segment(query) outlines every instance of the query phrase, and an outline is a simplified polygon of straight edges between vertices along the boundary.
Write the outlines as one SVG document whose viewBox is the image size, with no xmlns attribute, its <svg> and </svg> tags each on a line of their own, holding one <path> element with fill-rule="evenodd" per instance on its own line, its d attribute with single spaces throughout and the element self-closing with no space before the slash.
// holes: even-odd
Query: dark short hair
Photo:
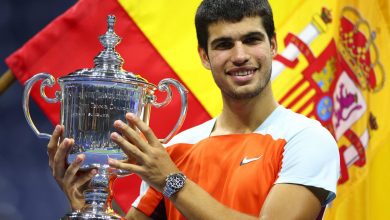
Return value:
<svg viewBox="0 0 390 220">
<path fill-rule="evenodd" d="M 262 19 L 262 24 L 266 31 L 269 40 L 275 36 L 275 30 L 272 11 L 270 5 L 267 0 L 203 0 L 199 6 L 196 13 L 195 19 L 195 23 L 197 35 L 198 43 L 199 46 L 207 51 L 207 41 L 209 36 L 208 29 L 209 25 L 220 21 L 235 22 L 239 22 L 245 17 L 253 17 L 260 16 Z"/>
</svg>

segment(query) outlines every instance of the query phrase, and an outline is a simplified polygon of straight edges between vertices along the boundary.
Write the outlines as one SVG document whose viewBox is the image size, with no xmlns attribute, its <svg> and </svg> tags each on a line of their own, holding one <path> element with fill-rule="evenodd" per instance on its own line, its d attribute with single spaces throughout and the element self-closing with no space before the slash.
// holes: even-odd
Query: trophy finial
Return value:
<svg viewBox="0 0 390 220">
<path fill-rule="evenodd" d="M 115 73 L 121 70 L 122 64 L 123 64 L 123 60 L 119 54 L 115 51 L 115 47 L 120 43 L 121 39 L 115 32 L 114 30 L 114 26 L 116 21 L 116 17 L 113 15 L 108 15 L 107 20 L 108 27 L 107 30 L 105 34 L 99 37 L 99 39 L 104 48 L 104 50 L 99 53 L 100 54 L 95 57 L 94 61 L 97 68 L 101 68 L 105 69 L 109 72 Z"/>
<path fill-rule="evenodd" d="M 99 38 L 101 43 L 104 47 L 105 49 L 109 49 L 114 50 L 115 46 L 117 46 L 121 40 L 121 39 L 114 31 L 114 26 L 116 21 L 116 17 L 113 15 L 108 15 L 107 19 L 108 29 L 107 27 L 107 32 Z"/>
<path fill-rule="evenodd" d="M 108 15 L 107 21 L 108 25 L 108 30 L 109 32 L 113 32 L 114 26 L 116 21 L 116 17 L 113 15 Z"/>
</svg>

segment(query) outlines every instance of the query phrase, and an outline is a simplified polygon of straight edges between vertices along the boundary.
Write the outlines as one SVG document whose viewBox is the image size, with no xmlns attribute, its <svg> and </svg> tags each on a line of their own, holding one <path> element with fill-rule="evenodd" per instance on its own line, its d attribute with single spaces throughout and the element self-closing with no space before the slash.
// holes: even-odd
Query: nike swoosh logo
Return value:
<svg viewBox="0 0 390 220">
<path fill-rule="evenodd" d="M 248 158 L 246 157 L 241 161 L 240 166 L 253 162 L 259 160 L 261 158 L 262 158 L 263 155 L 261 155 L 261 156 L 253 158 Z"/>
</svg>

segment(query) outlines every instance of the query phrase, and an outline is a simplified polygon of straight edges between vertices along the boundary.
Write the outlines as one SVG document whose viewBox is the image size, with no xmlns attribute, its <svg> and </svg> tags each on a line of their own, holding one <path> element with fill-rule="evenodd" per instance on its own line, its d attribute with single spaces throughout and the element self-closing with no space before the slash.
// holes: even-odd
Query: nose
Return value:
<svg viewBox="0 0 390 220">
<path fill-rule="evenodd" d="M 240 65 L 244 64 L 250 59 L 250 55 L 247 52 L 244 44 L 240 41 L 237 41 L 232 49 L 232 53 L 231 60 L 235 65 Z"/>
</svg>

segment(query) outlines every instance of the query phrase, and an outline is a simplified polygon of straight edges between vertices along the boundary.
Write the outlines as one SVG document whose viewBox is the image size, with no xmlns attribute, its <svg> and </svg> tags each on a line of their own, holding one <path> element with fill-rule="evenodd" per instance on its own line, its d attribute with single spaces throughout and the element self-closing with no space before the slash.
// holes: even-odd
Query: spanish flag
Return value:
<svg viewBox="0 0 390 220">
<path fill-rule="evenodd" d="M 369 1 L 347 0 L 310 1 L 296 0 L 270 0 L 273 9 L 279 48 L 278 54 L 273 63 L 272 83 L 276 98 L 284 106 L 321 122 L 324 127 L 328 128 L 339 144 L 341 167 L 340 179 L 337 190 L 337 197 L 325 212 L 325 219 L 390 219 L 390 213 L 387 208 L 390 191 L 387 182 L 390 178 L 390 143 L 390 116 L 386 111 L 390 106 L 390 87 L 386 77 L 390 70 L 390 63 L 386 61 L 390 55 L 390 3 L 386 0 L 375 0 Z M 6 62 L 19 81 L 23 83 L 35 74 L 41 72 L 47 72 L 57 77 L 65 75 L 77 69 L 93 66 L 93 59 L 102 49 L 98 39 L 106 30 L 106 16 L 113 13 L 117 18 L 115 31 L 123 40 L 116 49 L 125 60 L 124 69 L 138 74 L 156 85 L 161 79 L 170 77 L 180 80 L 189 90 L 189 110 L 183 129 L 193 126 L 219 114 L 222 106 L 219 90 L 214 84 L 211 74 L 202 67 L 197 52 L 197 43 L 194 25 L 194 15 L 200 0 L 191 1 L 169 0 L 80 0 L 71 8 L 52 22 L 22 47 L 7 58 Z M 167 135 L 177 119 L 180 102 L 174 97 L 173 103 L 163 109 L 154 109 L 151 116 L 151 126 L 160 137 Z M 124 212 L 128 210 L 137 192 L 139 180 L 133 177 L 118 179 L 114 185 L 115 199 Z M 45 103 L 40 97 L 38 87 L 31 92 L 35 100 L 53 123 L 59 123 L 59 106 Z M 58 86 L 47 92 L 48 96 L 58 90 Z"/>
<path fill-rule="evenodd" d="M 390 162 L 389 158 L 390 154 L 390 116 L 385 112 L 390 105 L 390 86 L 386 76 L 390 73 L 390 64 L 387 60 L 390 54 L 390 3 L 385 0 L 362 1 L 354 0 L 306 1 L 294 1 L 270 0 L 274 14 L 279 45 L 279 53 L 273 63 L 273 88 L 279 103 L 295 111 L 317 120 L 330 130 L 338 143 L 340 152 L 341 170 L 336 199 L 329 206 L 325 213 L 325 219 L 359 220 L 370 219 L 390 219 L 387 199 L 390 195 L 390 190 L 388 186 Z"/>
</svg>

